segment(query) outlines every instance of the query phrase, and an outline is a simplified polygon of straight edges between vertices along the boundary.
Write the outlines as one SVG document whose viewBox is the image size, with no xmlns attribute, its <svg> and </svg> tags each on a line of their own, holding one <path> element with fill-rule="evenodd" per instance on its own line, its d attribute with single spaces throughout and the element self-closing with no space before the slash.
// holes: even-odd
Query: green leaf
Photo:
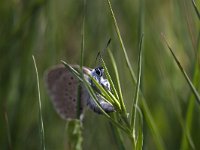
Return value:
<svg viewBox="0 0 200 150">
<path fill-rule="evenodd" d="M 136 115 L 137 111 L 136 108 L 138 107 L 138 103 L 140 88 L 141 75 L 142 67 L 142 48 L 143 36 L 142 34 L 141 39 L 139 45 L 140 45 L 139 48 L 140 53 L 139 51 L 138 69 L 138 74 L 137 78 L 138 78 L 137 82 L 135 95 L 133 103 L 131 117 L 131 121 L 132 133 L 134 137 L 136 137 L 135 135 L 136 119 L 137 113 Z"/>
<path fill-rule="evenodd" d="M 116 94 L 119 98 L 120 105 L 122 109 L 122 110 L 126 115 L 126 109 L 123 99 L 121 88 L 119 77 L 119 76 L 115 60 L 113 56 L 113 55 L 110 50 L 108 50 L 109 56 L 114 70 L 114 74 L 116 79 L 117 88 L 116 89 L 118 90 L 114 91 L 117 93 L 118 91 L 118 94 Z"/>
<path fill-rule="evenodd" d="M 110 0 L 107 0 L 107 1 L 109 8 L 112 18 L 115 28 L 120 44 L 121 47 L 126 61 L 126 65 L 127 65 L 133 81 L 136 81 L 136 78 L 134 73 L 130 62 L 125 48 L 120 32 L 117 22 L 117 21 L 114 14 Z"/>
<path fill-rule="evenodd" d="M 192 82 L 189 78 L 186 72 L 181 65 L 179 61 L 175 55 L 172 49 L 166 40 L 164 36 L 163 34 L 163 36 L 164 40 L 173 57 L 175 61 L 183 75 L 187 82 L 194 95 L 196 99 L 198 104 L 200 105 L 200 98 L 199 94 L 194 86 Z"/>
<path fill-rule="evenodd" d="M 144 97 L 142 93 L 140 92 L 142 98 L 141 105 L 144 112 L 145 118 L 154 136 L 156 144 L 157 144 L 158 149 L 159 149 L 163 150 L 164 148 L 163 142 L 161 137 L 158 131 L 155 123 L 154 122 L 153 118 L 146 102 Z M 124 46 L 123 42 L 118 25 L 114 14 L 110 0 L 107 0 L 107 1 L 111 15 L 115 28 L 120 44 L 121 48 L 122 48 L 123 54 L 125 58 L 126 64 L 130 73 L 132 80 L 133 83 L 136 83 L 136 79 L 135 74 L 130 63 L 128 56 L 126 52 L 125 46 Z"/>
<path fill-rule="evenodd" d="M 32 57 L 35 69 L 37 82 L 38 96 L 39 111 L 40 127 L 41 142 L 41 143 L 43 150 L 45 150 L 45 143 L 44 128 L 43 122 L 42 111 L 41 98 L 40 93 L 40 89 L 39 78 L 38 71 L 35 59 L 35 58 L 32 54 Z"/>
<path fill-rule="evenodd" d="M 136 108 L 139 113 L 138 112 L 139 116 L 138 118 L 139 118 L 137 131 L 138 135 L 137 133 L 136 147 L 136 150 L 142 150 L 143 146 L 143 116 L 141 111 L 138 107 Z"/>
<path fill-rule="evenodd" d="M 194 8 L 199 20 L 200 20 L 200 13 L 196 5 L 195 0 L 192 0 L 192 3 Z"/>
</svg>

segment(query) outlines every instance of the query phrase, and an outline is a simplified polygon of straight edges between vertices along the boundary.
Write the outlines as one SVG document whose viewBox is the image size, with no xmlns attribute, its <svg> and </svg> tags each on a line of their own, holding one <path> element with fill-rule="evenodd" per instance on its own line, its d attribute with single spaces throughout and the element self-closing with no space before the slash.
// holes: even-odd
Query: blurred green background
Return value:
<svg viewBox="0 0 200 150">
<path fill-rule="evenodd" d="M 41 143 L 39 125 L 39 112 L 36 77 L 32 57 L 34 54 L 38 67 L 41 90 L 42 107 L 45 135 L 45 143 L 48 150 L 64 149 L 64 131 L 66 122 L 59 117 L 54 110 L 46 91 L 43 79 L 45 70 L 54 65 L 59 64 L 61 59 L 71 64 L 80 64 L 81 36 L 83 12 L 83 1 L 77 0 L 7 0 L 0 0 L 0 7 L 0 99 L 0 149 L 20 150 L 25 149 L 33 150 L 37 149 L 41 149 Z M 159 0 L 143 1 L 143 11 L 140 10 L 140 0 L 127 0 L 121 1 L 117 0 L 111 1 L 128 55 L 134 70 L 137 72 L 139 33 L 140 28 L 143 28 L 144 38 L 144 42 L 142 86 L 144 95 L 158 130 L 160 134 L 166 149 L 176 150 L 181 148 L 182 140 L 184 136 L 183 129 L 186 125 L 186 119 L 188 107 L 192 108 L 190 117 L 191 123 L 191 141 L 195 145 L 196 149 L 200 149 L 200 108 L 197 102 L 190 104 L 191 91 L 163 41 L 160 33 L 164 33 L 179 60 L 191 79 L 193 78 L 194 72 L 199 70 L 198 56 L 200 27 L 199 20 L 191 1 L 183 0 Z M 134 95 L 135 87 L 130 81 L 131 79 L 123 57 L 122 52 L 113 24 L 106 1 L 98 0 L 87 0 L 86 7 L 85 32 L 85 46 L 84 65 L 92 68 L 95 67 L 95 61 L 97 53 L 105 47 L 107 40 L 111 37 L 112 41 L 110 47 L 115 57 L 119 71 L 122 90 L 126 105 L 129 113 Z M 109 123 L 104 116 L 96 114 L 87 109 L 83 123 L 83 149 L 108 150 L 120 149 L 117 145 Z M 157 149 L 152 132 L 146 122 L 144 117 L 144 149 L 151 150 Z M 198 76 L 195 84 L 197 88 L 200 86 L 200 77 Z M 125 138 L 125 143 L 127 143 L 127 149 L 130 149 L 130 142 Z M 109 68 L 109 61 L 106 53 L 104 57 Z M 200 2 L 196 1 L 197 6 L 200 6 Z M 142 18 L 144 24 L 139 24 Z M 197 62 L 197 66 L 195 70 L 195 62 Z M 193 149 L 188 145 L 188 149 Z"/>
</svg>

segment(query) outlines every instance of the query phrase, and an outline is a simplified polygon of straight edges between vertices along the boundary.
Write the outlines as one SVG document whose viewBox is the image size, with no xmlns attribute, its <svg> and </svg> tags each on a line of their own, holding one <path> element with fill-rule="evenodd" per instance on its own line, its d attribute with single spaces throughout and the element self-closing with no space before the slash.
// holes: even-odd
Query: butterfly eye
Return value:
<svg viewBox="0 0 200 150">
<path fill-rule="evenodd" d="M 96 68 L 95 71 L 98 76 L 102 76 L 102 74 L 99 68 Z"/>
</svg>

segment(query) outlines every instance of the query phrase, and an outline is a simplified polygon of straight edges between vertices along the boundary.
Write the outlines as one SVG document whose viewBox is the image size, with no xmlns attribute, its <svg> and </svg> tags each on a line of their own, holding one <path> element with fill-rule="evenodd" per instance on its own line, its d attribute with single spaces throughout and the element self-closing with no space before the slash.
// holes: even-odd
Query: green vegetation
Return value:
<svg viewBox="0 0 200 150">
<path fill-rule="evenodd" d="M 0 149 L 20 150 L 25 149 L 45 149 L 49 150 L 66 149 L 98 149 L 108 150 L 123 149 L 172 150 L 182 149 L 180 150 L 200 149 L 200 118 L 200 98 L 199 94 L 200 80 L 200 65 L 199 61 L 200 39 L 200 1 L 190 0 L 166 1 L 162 0 L 156 1 L 133 0 L 121 1 L 108 0 L 100 1 L 79 0 L 55 1 L 49 0 L 11 1 L 1 0 L 0 5 L 0 38 L 0 73 Z M 108 114 L 98 115 L 87 109 L 82 123 L 76 120 L 67 123 L 58 116 L 51 103 L 45 87 L 44 78 L 45 70 L 53 65 L 64 63 L 66 67 L 71 67 L 67 64 L 78 64 L 92 68 L 96 67 L 95 60 L 97 53 L 103 49 L 109 38 L 113 39 L 101 60 L 107 78 L 111 84 L 112 93 L 99 87 L 106 99 L 115 106 L 116 112 Z M 74 72 L 86 86 L 95 100 L 94 92 L 83 78 L 81 72 Z M 100 86 L 94 81 L 97 87 Z"/>
</svg>

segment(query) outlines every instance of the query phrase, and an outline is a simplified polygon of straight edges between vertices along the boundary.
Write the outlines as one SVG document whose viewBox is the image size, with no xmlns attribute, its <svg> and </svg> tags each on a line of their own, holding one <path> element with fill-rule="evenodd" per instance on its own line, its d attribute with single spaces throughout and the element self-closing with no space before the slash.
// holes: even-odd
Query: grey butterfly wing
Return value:
<svg viewBox="0 0 200 150">
<path fill-rule="evenodd" d="M 78 102 L 78 90 L 80 83 L 76 76 L 63 66 L 57 66 L 47 71 L 46 76 L 46 83 L 49 94 L 55 109 L 60 116 L 62 118 L 66 120 L 67 119 L 74 119 L 79 118 L 78 111 L 80 115 L 83 111 L 84 103 L 89 97 L 89 95 L 81 85 L 80 88 L 80 102 Z M 73 66 L 76 67 L 78 66 Z"/>
</svg>

